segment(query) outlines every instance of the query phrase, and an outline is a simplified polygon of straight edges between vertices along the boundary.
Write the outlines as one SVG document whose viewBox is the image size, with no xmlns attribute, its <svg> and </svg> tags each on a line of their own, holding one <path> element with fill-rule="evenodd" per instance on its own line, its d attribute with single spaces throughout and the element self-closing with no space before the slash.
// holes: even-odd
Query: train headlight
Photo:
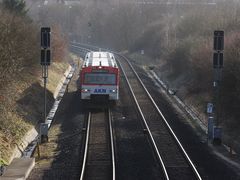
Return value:
<svg viewBox="0 0 240 180">
<path fill-rule="evenodd" d="M 116 93 L 118 91 L 115 89 L 109 91 L 112 93 Z"/>
<path fill-rule="evenodd" d="M 90 91 L 87 89 L 82 89 L 81 92 L 86 93 Z"/>
</svg>

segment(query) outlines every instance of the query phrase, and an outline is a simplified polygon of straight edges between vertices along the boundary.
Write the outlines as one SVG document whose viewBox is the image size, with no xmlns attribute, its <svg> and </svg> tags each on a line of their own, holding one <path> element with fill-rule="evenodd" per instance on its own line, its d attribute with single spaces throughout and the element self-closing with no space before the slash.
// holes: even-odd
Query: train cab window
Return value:
<svg viewBox="0 0 240 180">
<path fill-rule="evenodd" d="M 111 85 L 115 85 L 116 83 L 116 74 L 96 73 L 85 73 L 84 76 L 84 84 L 96 84 Z"/>
</svg>

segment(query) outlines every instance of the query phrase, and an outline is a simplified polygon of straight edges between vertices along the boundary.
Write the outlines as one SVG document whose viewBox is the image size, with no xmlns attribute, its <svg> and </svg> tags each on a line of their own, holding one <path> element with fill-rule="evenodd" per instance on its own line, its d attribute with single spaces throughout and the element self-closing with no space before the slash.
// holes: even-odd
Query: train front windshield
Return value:
<svg viewBox="0 0 240 180">
<path fill-rule="evenodd" d="M 94 84 L 111 85 L 116 85 L 116 74 L 96 73 L 85 73 L 84 76 L 84 84 Z"/>
</svg>

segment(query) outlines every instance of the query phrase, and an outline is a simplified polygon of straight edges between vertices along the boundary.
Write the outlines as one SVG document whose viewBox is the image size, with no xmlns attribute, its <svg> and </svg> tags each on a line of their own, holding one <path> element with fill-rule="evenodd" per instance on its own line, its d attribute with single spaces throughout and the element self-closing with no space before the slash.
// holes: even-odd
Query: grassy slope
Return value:
<svg viewBox="0 0 240 180">
<path fill-rule="evenodd" d="M 42 107 L 43 102 L 42 99 L 43 92 L 41 74 L 41 70 L 39 66 L 39 71 L 36 76 L 35 73 L 27 72 L 23 75 L 18 76 L 18 79 L 8 84 L 3 92 L 1 92 L 0 101 L 1 101 L 0 108 L 1 115 L 0 120 L 1 123 L 0 128 L 0 163 L 8 163 L 10 157 L 15 146 L 30 128 L 37 124 L 42 117 L 43 108 Z M 48 110 L 51 106 L 53 101 L 53 95 L 54 91 L 68 66 L 68 63 L 53 63 L 49 69 L 49 75 L 47 88 L 48 90 L 47 96 L 48 102 Z"/>
<path fill-rule="evenodd" d="M 197 113 L 198 117 L 202 119 L 205 123 L 205 125 L 207 125 L 207 121 L 206 104 L 212 99 L 211 94 L 212 88 L 210 85 L 209 88 L 204 89 L 195 89 L 195 91 L 191 91 L 192 82 L 188 80 L 192 79 L 189 77 L 187 72 L 178 74 L 171 73 L 171 71 L 169 71 L 170 67 L 166 65 L 163 60 L 158 60 L 158 62 L 156 62 L 156 60 L 149 58 L 150 57 L 140 55 L 140 54 L 135 53 L 130 56 L 139 66 L 143 66 L 146 69 L 150 69 L 148 68 L 152 66 L 154 67 L 154 71 L 158 73 L 158 74 L 164 82 L 168 84 L 168 87 L 172 88 L 177 90 L 177 96 L 181 99 Z M 225 126 L 227 125 L 223 123 L 224 124 L 221 124 L 224 130 L 224 132 L 223 137 L 227 144 L 232 143 L 235 148 L 239 148 L 238 147 L 240 143 L 239 138 L 240 137 L 238 128 L 236 128 L 238 125 L 229 129 Z"/>
</svg>

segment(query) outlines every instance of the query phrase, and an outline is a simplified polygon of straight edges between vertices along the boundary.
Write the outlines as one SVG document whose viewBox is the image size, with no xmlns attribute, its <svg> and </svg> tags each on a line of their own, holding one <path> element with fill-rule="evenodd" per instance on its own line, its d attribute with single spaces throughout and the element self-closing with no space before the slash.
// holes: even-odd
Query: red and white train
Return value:
<svg viewBox="0 0 240 180">
<path fill-rule="evenodd" d="M 80 74 L 81 99 L 93 99 L 97 97 L 103 97 L 109 100 L 118 100 L 119 98 L 119 69 L 116 62 L 115 58 L 113 54 L 109 52 L 104 52 L 98 51 L 96 52 L 89 52 L 86 54 Z"/>
</svg>

